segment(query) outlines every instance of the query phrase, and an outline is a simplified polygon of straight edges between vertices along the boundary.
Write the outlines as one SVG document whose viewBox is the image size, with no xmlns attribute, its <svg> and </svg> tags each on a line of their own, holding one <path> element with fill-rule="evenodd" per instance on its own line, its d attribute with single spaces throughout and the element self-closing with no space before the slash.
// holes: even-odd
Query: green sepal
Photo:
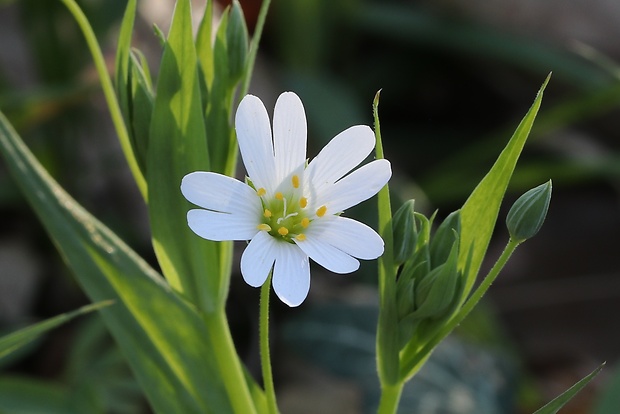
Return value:
<svg viewBox="0 0 620 414">
<path fill-rule="evenodd" d="M 437 229 L 434 234 L 431 240 L 430 247 L 431 267 L 434 268 L 443 263 L 447 260 L 454 244 L 454 231 L 458 235 L 460 235 L 461 228 L 460 217 L 460 211 L 458 210 L 449 214 Z"/>
<path fill-rule="evenodd" d="M 549 181 L 528 191 L 516 200 L 509 212 L 506 219 L 506 224 L 511 238 L 517 242 L 522 242 L 536 235 L 542 226 L 546 217 L 551 199 L 552 187 L 552 183 L 550 179 Z"/>
<path fill-rule="evenodd" d="M 418 236 L 414 209 L 415 205 L 415 200 L 408 200 L 401 206 L 393 216 L 392 223 L 394 242 L 394 265 L 399 266 L 405 262 L 415 251 Z"/>
<path fill-rule="evenodd" d="M 453 232 L 454 241 L 448 258 L 446 262 L 436 267 L 425 277 L 420 281 L 415 292 L 415 302 L 419 305 L 414 313 L 415 317 L 420 319 L 427 318 L 436 318 L 440 317 L 452 302 L 454 298 L 459 277 L 459 273 L 457 269 L 459 245 L 458 244 L 458 236 Z"/>
</svg>

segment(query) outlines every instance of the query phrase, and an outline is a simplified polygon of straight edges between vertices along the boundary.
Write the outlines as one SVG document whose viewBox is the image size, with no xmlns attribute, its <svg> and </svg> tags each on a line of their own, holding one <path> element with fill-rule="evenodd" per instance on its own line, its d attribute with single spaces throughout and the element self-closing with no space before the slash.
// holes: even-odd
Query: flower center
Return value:
<svg viewBox="0 0 620 414">
<path fill-rule="evenodd" d="M 258 188 L 256 191 L 257 195 L 261 198 L 263 210 L 261 221 L 257 228 L 262 231 L 267 231 L 269 234 L 277 239 L 292 243 L 294 239 L 298 241 L 306 240 L 305 231 L 313 220 L 310 217 L 314 216 L 308 209 L 308 199 L 301 194 L 300 187 L 300 179 L 298 175 L 293 175 L 291 179 L 291 186 L 290 191 L 282 192 L 277 192 L 272 195 L 268 194 L 264 188 Z M 324 216 L 327 210 L 326 206 L 322 206 L 315 212 L 315 218 Z"/>
</svg>

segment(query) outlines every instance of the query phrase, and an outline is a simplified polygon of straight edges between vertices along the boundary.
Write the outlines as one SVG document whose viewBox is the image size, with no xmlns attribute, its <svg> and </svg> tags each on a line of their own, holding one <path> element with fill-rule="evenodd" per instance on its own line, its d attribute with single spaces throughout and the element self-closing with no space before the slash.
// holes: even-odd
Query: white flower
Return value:
<svg viewBox="0 0 620 414">
<path fill-rule="evenodd" d="M 280 299 L 289 306 L 299 306 L 307 296 L 310 285 L 309 257 L 330 271 L 343 274 L 359 269 L 359 259 L 375 259 L 383 253 L 384 242 L 376 232 L 364 224 L 339 215 L 345 210 L 373 196 L 386 184 L 391 175 L 390 163 L 383 159 L 373 161 L 347 175 L 369 155 L 375 144 L 374 134 L 368 126 L 353 126 L 334 137 L 308 165 L 306 151 L 307 128 L 304 108 L 298 96 L 290 91 L 280 95 L 275 106 L 273 121 L 273 138 L 268 114 L 261 100 L 251 95 L 245 96 L 238 108 L 235 119 L 237 136 L 241 154 L 248 176 L 247 183 L 214 172 L 193 172 L 182 178 L 181 190 L 187 200 L 203 208 L 190 210 L 187 216 L 189 227 L 199 236 L 209 240 L 250 240 L 241 258 L 241 271 L 245 281 L 253 287 L 262 286 L 273 268 L 273 288 Z"/>
</svg>

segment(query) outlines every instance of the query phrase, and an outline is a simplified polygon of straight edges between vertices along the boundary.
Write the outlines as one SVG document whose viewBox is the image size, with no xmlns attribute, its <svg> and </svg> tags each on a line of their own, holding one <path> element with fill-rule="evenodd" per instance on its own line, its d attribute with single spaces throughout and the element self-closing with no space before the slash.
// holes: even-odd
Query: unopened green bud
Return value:
<svg viewBox="0 0 620 414">
<path fill-rule="evenodd" d="M 239 80 L 245 71 L 248 48 L 248 33 L 242 9 L 238 1 L 234 0 L 231 7 L 226 34 L 226 40 L 228 56 L 229 70 L 230 81 L 234 84 Z"/>
<path fill-rule="evenodd" d="M 416 223 L 415 224 L 414 200 L 407 200 L 397 211 L 394 215 L 392 220 L 393 236 L 394 265 L 399 266 L 407 260 L 414 253 L 418 235 Z"/>
<path fill-rule="evenodd" d="M 454 244 L 455 234 L 459 235 L 461 227 L 460 218 L 460 210 L 457 210 L 448 215 L 446 218 L 437 229 L 431 240 L 430 246 L 431 268 L 434 268 L 446 262 Z"/>
<path fill-rule="evenodd" d="M 546 217 L 551 198 L 552 188 L 552 183 L 550 179 L 548 182 L 530 190 L 524 194 L 514 203 L 507 216 L 506 223 L 511 239 L 516 242 L 521 242 L 534 236 L 540 229 Z"/>
<path fill-rule="evenodd" d="M 414 314 L 417 318 L 436 318 L 441 316 L 449 307 L 453 303 L 459 282 L 459 273 L 457 269 L 459 240 L 453 238 L 453 243 L 446 262 L 433 269 L 417 286 L 415 292 L 415 301 L 417 308 Z"/>
</svg>

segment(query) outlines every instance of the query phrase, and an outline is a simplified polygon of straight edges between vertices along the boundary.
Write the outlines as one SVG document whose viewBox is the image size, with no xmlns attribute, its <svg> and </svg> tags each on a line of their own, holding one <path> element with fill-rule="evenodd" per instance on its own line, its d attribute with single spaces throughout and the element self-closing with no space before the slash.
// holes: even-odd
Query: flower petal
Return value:
<svg viewBox="0 0 620 414">
<path fill-rule="evenodd" d="M 245 281 L 252 287 L 259 287 L 265 282 L 276 258 L 277 251 L 276 240 L 265 231 L 259 231 L 252 239 L 242 254 L 240 265 L 242 274 Z"/>
<path fill-rule="evenodd" d="M 353 172 L 325 190 L 320 194 L 316 201 L 317 205 L 327 205 L 327 214 L 336 214 L 345 210 L 366 200 L 374 195 L 387 183 L 391 176 L 391 167 L 389 161 L 383 159 L 379 159 L 371 162 Z"/>
<path fill-rule="evenodd" d="M 382 255 L 384 250 L 384 243 L 381 237 L 370 227 L 358 221 L 348 218 L 337 216 L 331 216 L 313 221 L 306 233 L 307 237 L 317 237 L 336 248 L 356 258 L 368 260 L 375 259 Z"/>
<path fill-rule="evenodd" d="M 305 165 L 306 157 L 307 133 L 307 126 L 304 108 L 300 99 L 294 92 L 285 92 L 280 95 L 275 106 L 273 118 L 273 135 L 277 181 L 280 182 L 286 178 L 301 165 Z"/>
<path fill-rule="evenodd" d="M 259 230 L 257 230 L 258 218 L 248 215 L 223 213 L 200 209 L 193 209 L 187 212 L 187 218 L 188 224 L 192 231 L 203 238 L 214 241 L 237 240 L 249 240 L 253 238 Z"/>
<path fill-rule="evenodd" d="M 325 268 L 335 273 L 344 274 L 356 271 L 360 265 L 359 261 L 348 254 L 328 243 L 327 240 L 318 235 L 310 233 L 306 233 L 306 239 L 302 241 L 294 241 L 299 247 L 305 253 L 313 260 Z"/>
<path fill-rule="evenodd" d="M 246 184 L 233 178 L 212 172 L 193 172 L 184 177 L 181 184 L 181 191 L 185 198 L 192 203 L 209 210 L 226 213 L 240 213 L 249 215 L 262 209 L 260 199 L 252 188 Z"/>
<path fill-rule="evenodd" d="M 330 141 L 310 163 L 306 171 L 306 176 L 308 180 L 308 188 L 306 192 L 312 197 L 322 192 L 325 186 L 328 186 L 334 183 L 362 162 L 370 153 L 374 147 L 375 143 L 375 137 L 370 127 L 363 125 L 357 125 L 349 128 L 339 134 Z"/>
<path fill-rule="evenodd" d="M 274 290 L 278 297 L 287 305 L 293 307 L 298 306 L 304 301 L 308 294 L 310 286 L 310 272 L 308 256 L 295 245 L 287 243 L 279 242 L 276 244 L 277 256 L 275 263 L 272 282 Z"/>
<path fill-rule="evenodd" d="M 240 103 L 236 113 L 235 124 L 238 142 L 242 158 L 248 174 L 257 188 L 264 187 L 268 192 L 272 192 L 275 186 L 275 165 L 272 142 L 270 121 L 266 110 L 261 100 L 255 96 L 251 95 L 246 95 Z"/>
</svg>

